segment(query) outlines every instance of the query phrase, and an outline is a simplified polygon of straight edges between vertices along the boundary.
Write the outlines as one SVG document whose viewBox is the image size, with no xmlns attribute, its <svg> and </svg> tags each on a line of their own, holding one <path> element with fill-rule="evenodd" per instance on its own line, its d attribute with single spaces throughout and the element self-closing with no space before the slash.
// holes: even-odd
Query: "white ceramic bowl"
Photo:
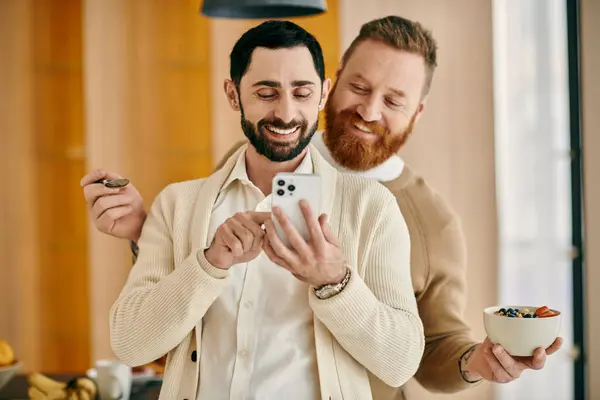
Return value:
<svg viewBox="0 0 600 400">
<path fill-rule="evenodd" d="M 18 362 L 8 366 L 0 367 L 0 390 L 2 390 L 4 386 L 6 386 L 11 379 L 16 375 L 21 368 L 21 364 L 22 363 Z"/>
<path fill-rule="evenodd" d="M 502 308 L 509 309 L 507 308 L 519 309 L 526 308 L 533 311 L 539 307 L 531 306 L 497 306 L 484 309 L 483 315 L 485 328 L 487 335 L 492 342 L 500 345 L 510 354 L 514 356 L 529 356 L 533 355 L 534 350 L 538 348 L 546 348 L 551 345 L 559 335 L 561 327 L 562 316 L 559 311 L 550 309 L 559 315 L 545 318 L 512 318 L 493 314 Z"/>
</svg>

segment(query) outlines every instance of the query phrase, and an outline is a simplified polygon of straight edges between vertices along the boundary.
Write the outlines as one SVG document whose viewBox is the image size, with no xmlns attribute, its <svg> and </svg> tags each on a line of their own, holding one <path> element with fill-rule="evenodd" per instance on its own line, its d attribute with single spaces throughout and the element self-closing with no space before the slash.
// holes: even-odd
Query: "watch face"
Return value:
<svg viewBox="0 0 600 400">
<path fill-rule="evenodd" d="M 350 270 L 351 269 L 347 268 L 346 276 L 342 282 L 337 284 L 326 285 L 323 287 L 315 291 L 316 296 L 320 299 L 326 299 L 335 295 L 341 292 L 345 287 L 349 280 L 350 276 Z"/>
<path fill-rule="evenodd" d="M 333 295 L 337 294 L 339 290 L 337 287 L 325 287 L 320 290 L 318 294 L 318 297 L 325 299 L 330 297 Z"/>
</svg>

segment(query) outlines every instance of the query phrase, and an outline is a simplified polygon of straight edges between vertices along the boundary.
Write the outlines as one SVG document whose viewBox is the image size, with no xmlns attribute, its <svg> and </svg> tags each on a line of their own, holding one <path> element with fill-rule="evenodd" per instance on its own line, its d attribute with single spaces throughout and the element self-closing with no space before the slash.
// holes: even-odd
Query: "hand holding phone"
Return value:
<svg viewBox="0 0 600 400">
<path fill-rule="evenodd" d="M 307 201 L 313 212 L 317 215 L 320 213 L 322 192 L 321 179 L 320 175 L 308 174 L 280 173 L 275 176 L 272 183 L 272 207 L 279 207 L 286 215 L 294 227 L 307 243 L 311 237 L 303 214 L 299 204 L 300 199 Z M 282 241 L 287 247 L 291 247 L 289 240 L 275 217 L 276 216 L 272 216 L 278 235 Z"/>
<path fill-rule="evenodd" d="M 326 215 L 321 213 L 321 179 L 318 175 L 296 174 L 279 174 L 273 179 L 272 202 L 273 211 L 270 220 L 265 221 L 265 232 L 267 237 L 263 244 L 263 249 L 271 261 L 290 271 L 296 278 L 311 285 L 315 288 L 327 288 L 331 285 L 347 281 L 349 272 L 340 243 L 328 224 Z"/>
</svg>

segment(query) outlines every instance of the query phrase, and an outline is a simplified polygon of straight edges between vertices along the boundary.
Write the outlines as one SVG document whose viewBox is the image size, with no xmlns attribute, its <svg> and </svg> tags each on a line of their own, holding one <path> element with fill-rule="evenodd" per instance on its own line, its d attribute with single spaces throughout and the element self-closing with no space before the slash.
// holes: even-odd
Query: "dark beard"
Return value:
<svg viewBox="0 0 600 400">
<path fill-rule="evenodd" d="M 261 119 L 255 126 L 245 118 L 243 108 L 241 108 L 241 124 L 243 132 L 251 144 L 259 154 L 274 162 L 282 162 L 289 161 L 299 156 L 310 143 L 318 127 L 318 119 L 309 129 L 308 123 L 304 118 L 301 122 L 294 120 L 288 123 L 278 118 L 269 120 Z M 299 139 L 295 143 L 285 144 L 279 143 L 269 140 L 266 136 L 261 133 L 267 124 L 279 129 L 289 129 L 299 125 L 300 133 Z"/>
</svg>

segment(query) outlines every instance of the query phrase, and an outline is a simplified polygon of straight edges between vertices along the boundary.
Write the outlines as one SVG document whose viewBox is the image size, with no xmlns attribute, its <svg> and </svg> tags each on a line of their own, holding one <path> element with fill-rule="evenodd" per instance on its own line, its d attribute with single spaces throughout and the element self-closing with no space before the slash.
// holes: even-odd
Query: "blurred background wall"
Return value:
<svg viewBox="0 0 600 400">
<path fill-rule="evenodd" d="M 0 337 L 10 340 L 27 369 L 61 372 L 86 370 L 97 358 L 112 357 L 108 340 L 108 312 L 132 265 L 127 243 L 96 233 L 89 222 L 79 179 L 89 170 L 100 167 L 120 172 L 134 181 L 148 206 L 160 189 L 170 182 L 205 176 L 241 134 L 238 115 L 229 109 L 222 88 L 229 71 L 228 51 L 243 32 L 260 21 L 210 20 L 198 14 L 199 0 L 0 0 L 0 163 L 3 172 L 0 193 Z M 358 0 L 327 0 L 329 12 L 317 17 L 293 19 L 317 36 L 324 49 L 328 76 L 333 79 L 341 54 L 365 21 L 393 13 L 418 20 L 431 29 L 439 43 L 439 65 L 427 111 L 401 155 L 451 203 L 462 218 L 468 245 L 469 270 L 467 318 L 480 338 L 485 337 L 480 310 L 498 301 L 498 239 L 495 168 L 492 1 L 482 0 L 376 0 L 358 5 Z M 595 0 L 582 0 L 582 66 L 588 304 L 600 301 L 600 186 L 592 173 L 600 170 L 599 116 L 595 111 L 600 101 L 600 83 L 594 71 L 600 70 L 600 30 L 594 22 L 600 15 L 600 6 Z M 429 395 L 415 384 L 410 389 L 420 399 L 438 398 L 475 399 L 494 398 L 489 384 L 454 396 Z M 590 341 L 588 357 L 590 377 L 600 375 L 600 346 Z M 589 307 L 587 337 L 600 332 L 600 315 Z M 589 399 L 600 398 L 599 380 L 591 380 Z"/>
</svg>

